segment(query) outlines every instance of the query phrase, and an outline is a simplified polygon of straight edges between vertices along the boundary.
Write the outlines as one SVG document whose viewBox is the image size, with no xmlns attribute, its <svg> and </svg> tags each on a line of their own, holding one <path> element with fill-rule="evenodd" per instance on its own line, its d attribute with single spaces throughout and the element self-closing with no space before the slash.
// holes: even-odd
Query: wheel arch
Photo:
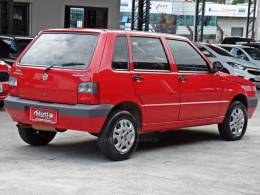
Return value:
<svg viewBox="0 0 260 195">
<path fill-rule="evenodd" d="M 124 110 L 130 112 L 137 120 L 138 128 L 141 129 L 142 127 L 142 113 L 141 109 L 139 105 L 133 102 L 129 101 L 124 101 L 126 102 L 121 102 L 115 105 L 110 112 L 109 111 L 108 117 L 114 112 L 118 110 Z"/>
<path fill-rule="evenodd" d="M 244 104 L 245 107 L 248 108 L 248 101 L 246 95 L 242 94 L 236 94 L 238 95 L 234 96 L 232 100 L 230 100 L 232 101 L 230 102 L 239 101 Z"/>
</svg>

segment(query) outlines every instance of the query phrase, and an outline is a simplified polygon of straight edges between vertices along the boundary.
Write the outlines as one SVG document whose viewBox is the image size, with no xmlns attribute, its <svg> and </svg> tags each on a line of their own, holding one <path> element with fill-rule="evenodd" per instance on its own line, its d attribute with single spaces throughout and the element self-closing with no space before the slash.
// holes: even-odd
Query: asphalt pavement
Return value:
<svg viewBox="0 0 260 195">
<path fill-rule="evenodd" d="M 188 128 L 167 133 L 156 133 L 143 136 L 136 152 L 129 161 L 113 162 L 105 158 L 98 150 L 96 137 L 84 132 L 70 131 L 58 134 L 54 140 L 46 147 L 32 147 L 25 144 L 19 137 L 15 124 L 4 110 L 0 110 L 0 194 L 60 194 L 64 195 L 79 194 L 166 194 L 196 194 L 200 195 L 217 194 L 229 195 L 234 194 L 260 194 L 260 105 L 254 118 L 250 120 L 247 132 L 243 140 L 235 142 L 222 141 L 219 136 L 216 125 L 192 128 Z"/>
</svg>

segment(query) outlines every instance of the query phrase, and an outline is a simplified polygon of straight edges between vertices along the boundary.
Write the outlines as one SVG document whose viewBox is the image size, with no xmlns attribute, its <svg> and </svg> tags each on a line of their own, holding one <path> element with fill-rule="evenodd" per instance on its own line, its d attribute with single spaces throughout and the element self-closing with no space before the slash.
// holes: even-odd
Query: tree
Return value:
<svg viewBox="0 0 260 195">
<path fill-rule="evenodd" d="M 233 0 L 232 3 L 232 4 L 236 5 L 234 4 L 237 4 L 245 3 L 245 0 Z"/>
</svg>

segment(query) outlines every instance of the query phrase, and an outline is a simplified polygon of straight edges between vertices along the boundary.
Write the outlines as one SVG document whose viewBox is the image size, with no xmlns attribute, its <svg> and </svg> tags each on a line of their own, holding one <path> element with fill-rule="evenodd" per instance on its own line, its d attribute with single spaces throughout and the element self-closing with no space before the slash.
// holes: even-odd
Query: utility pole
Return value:
<svg viewBox="0 0 260 195">
<path fill-rule="evenodd" d="M 255 39 L 255 28 L 256 14 L 257 0 L 249 0 L 248 3 L 248 9 L 247 24 L 246 33 L 246 37 L 249 38 Z"/>
<path fill-rule="evenodd" d="M 134 30 L 145 31 L 149 31 L 150 16 L 150 12 L 151 6 L 150 0 L 132 0 L 132 10 L 131 25 L 131 29 Z"/>
<path fill-rule="evenodd" d="M 258 1 L 257 4 L 257 9 L 258 11 L 257 10 L 256 24 L 256 40 L 260 41 L 260 1 Z"/>
<path fill-rule="evenodd" d="M 193 40 L 196 42 L 198 41 L 202 42 L 203 40 L 204 30 L 204 26 L 205 10 L 205 0 L 196 0 L 195 16 L 194 29 L 194 36 Z"/>
</svg>

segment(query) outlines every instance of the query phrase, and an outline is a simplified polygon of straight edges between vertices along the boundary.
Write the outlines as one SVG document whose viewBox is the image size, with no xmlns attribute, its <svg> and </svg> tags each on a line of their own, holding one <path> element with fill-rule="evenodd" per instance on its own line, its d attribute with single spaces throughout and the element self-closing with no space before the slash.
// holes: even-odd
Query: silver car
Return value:
<svg viewBox="0 0 260 195">
<path fill-rule="evenodd" d="M 223 66 L 223 72 L 242 77 L 248 80 L 250 80 L 256 83 L 258 89 L 260 89 L 260 78 L 258 81 L 258 74 L 260 77 L 260 69 L 256 64 L 249 61 L 243 60 L 236 58 L 229 53 L 229 52 L 222 48 L 218 46 L 204 43 L 196 43 L 196 46 L 201 50 L 203 54 L 214 62 L 217 61 L 221 62 Z"/>
</svg>

